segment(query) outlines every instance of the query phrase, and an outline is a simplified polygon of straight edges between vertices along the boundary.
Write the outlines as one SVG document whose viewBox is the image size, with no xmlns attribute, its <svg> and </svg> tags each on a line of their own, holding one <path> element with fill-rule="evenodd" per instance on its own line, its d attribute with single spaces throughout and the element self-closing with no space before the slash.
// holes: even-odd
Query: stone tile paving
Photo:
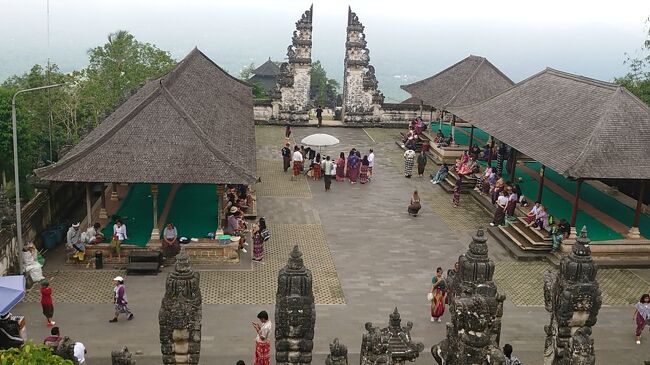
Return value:
<svg viewBox="0 0 650 365">
<path fill-rule="evenodd" d="M 306 183 L 306 177 L 302 175 L 298 176 L 294 182 L 290 180 L 292 172 L 290 168 L 285 174 L 282 168 L 282 160 L 258 160 L 257 167 L 257 172 L 261 179 L 261 183 L 254 184 L 257 196 L 275 196 L 301 198 L 307 198 L 311 197 L 311 193 L 309 187 Z"/>
<path fill-rule="evenodd" d="M 544 306 L 543 285 L 543 273 L 552 267 L 546 263 L 542 262 L 501 261 L 496 263 L 495 274 L 494 278 L 501 292 L 505 293 L 514 304 L 520 306 Z M 625 269 L 599 269 L 597 277 L 602 294 L 603 305 L 614 306 L 624 306 L 636 303 L 641 293 L 646 292 L 650 284 L 629 270 Z"/>
<path fill-rule="evenodd" d="M 52 294 L 54 303 L 112 303 L 113 298 L 112 294 L 114 285 L 112 280 L 117 276 L 125 276 L 125 272 L 121 270 L 86 270 L 82 271 L 60 271 L 52 273 L 45 272 L 44 275 L 48 278 L 53 278 L 50 283 L 52 290 Z M 26 292 L 24 302 L 40 302 L 40 293 L 37 285 Z"/>
</svg>

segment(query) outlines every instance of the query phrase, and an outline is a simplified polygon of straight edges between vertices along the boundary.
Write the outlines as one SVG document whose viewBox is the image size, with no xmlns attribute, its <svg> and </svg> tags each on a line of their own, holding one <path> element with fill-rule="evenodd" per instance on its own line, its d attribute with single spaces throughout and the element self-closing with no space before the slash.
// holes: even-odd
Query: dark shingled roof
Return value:
<svg viewBox="0 0 650 365">
<path fill-rule="evenodd" d="M 443 110 L 450 106 L 457 106 L 473 104 L 486 99 L 508 88 L 514 84 L 511 80 L 484 57 L 471 55 L 433 76 L 407 85 L 402 85 L 401 88 L 430 106 Z"/>
<path fill-rule="evenodd" d="M 267 94 L 268 96 L 273 91 L 277 83 L 277 77 L 275 76 L 261 76 L 255 75 L 250 78 L 249 77 L 248 83 L 251 84 L 259 83 Z"/>
<path fill-rule="evenodd" d="M 256 180 L 255 132 L 254 127 L 252 94 L 250 86 L 229 75 L 200 51 L 195 48 L 166 75 L 148 82 L 85 137 L 60 161 L 55 164 L 35 170 L 39 178 L 52 181 L 152 183 L 250 183 Z"/>
<path fill-rule="evenodd" d="M 267 61 L 254 70 L 251 71 L 252 74 L 260 76 L 276 76 L 280 74 L 280 67 L 277 65 L 269 58 Z"/>
<path fill-rule="evenodd" d="M 561 174 L 573 178 L 650 179 L 650 108 L 622 86 L 567 73 L 548 68 L 543 71 L 521 82 L 504 92 L 478 104 L 462 107 L 452 107 L 450 111 L 500 140 Z"/>
</svg>

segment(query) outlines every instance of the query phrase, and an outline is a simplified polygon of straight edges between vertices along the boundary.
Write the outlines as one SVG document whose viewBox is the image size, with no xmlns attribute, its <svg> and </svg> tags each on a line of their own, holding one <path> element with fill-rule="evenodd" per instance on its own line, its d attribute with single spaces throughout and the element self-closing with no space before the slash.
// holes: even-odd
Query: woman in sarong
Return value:
<svg viewBox="0 0 650 365">
<path fill-rule="evenodd" d="M 252 322 L 253 327 L 257 334 L 255 341 L 255 348 L 253 361 L 253 365 L 270 365 L 270 336 L 272 327 L 272 323 L 268 319 L 268 314 L 266 311 L 262 311 L 256 316 L 262 324 L 258 323 Z"/>
<path fill-rule="evenodd" d="M 504 224 L 505 216 L 505 211 L 508 201 L 507 192 L 503 190 L 500 195 L 496 202 L 497 206 L 493 216 L 492 222 L 490 222 L 490 226 L 496 226 Z"/>
<path fill-rule="evenodd" d="M 367 155 L 364 155 L 363 160 L 362 158 L 361 164 L 359 177 L 359 181 L 362 185 L 368 182 L 369 170 L 369 163 Z"/>
<path fill-rule="evenodd" d="M 421 205 L 419 195 L 417 190 L 414 190 L 414 191 L 411 198 L 410 203 L 407 210 L 409 214 L 413 216 L 417 216 L 420 209 L 421 209 Z"/>
<path fill-rule="evenodd" d="M 312 170 L 313 180 L 319 180 L 321 177 L 321 156 L 319 152 L 316 156 L 312 165 Z"/>
<path fill-rule="evenodd" d="M 456 160 L 455 167 L 456 171 L 459 171 L 462 165 L 466 164 L 468 162 L 469 158 L 469 154 L 467 150 L 465 151 L 464 151 L 460 158 Z"/>
<path fill-rule="evenodd" d="M 475 159 L 474 158 L 470 158 L 466 164 L 461 165 L 460 169 L 458 169 L 458 173 L 462 175 L 467 175 L 477 171 L 478 167 L 478 165 Z"/>
<path fill-rule="evenodd" d="M 405 151 L 404 155 L 404 174 L 406 178 L 411 178 L 414 162 L 415 155 L 415 151 L 409 149 L 409 150 Z"/>
<path fill-rule="evenodd" d="M 454 188 L 453 187 L 452 202 L 454 207 L 458 207 L 459 206 L 461 190 L 461 179 L 460 175 L 458 180 L 457 178 Z"/>
<path fill-rule="evenodd" d="M 440 317 L 444 314 L 445 308 L 446 286 L 445 280 L 442 275 L 443 271 L 441 267 L 437 267 L 435 276 L 432 279 L 432 285 L 431 292 L 432 296 L 431 305 L 431 322 L 442 322 Z"/>
<path fill-rule="evenodd" d="M 263 257 L 263 238 L 261 234 L 261 230 L 259 224 L 254 224 L 252 228 L 252 236 L 253 248 L 251 260 L 258 262 L 262 261 Z"/>
<path fill-rule="evenodd" d="M 335 161 L 336 165 L 336 181 L 340 182 L 344 180 L 345 176 L 345 160 L 346 162 L 345 156 L 343 152 L 341 152 L 339 158 Z"/>
<path fill-rule="evenodd" d="M 347 166 L 348 164 L 348 178 L 351 184 L 353 184 L 357 181 L 359 165 L 360 161 L 356 154 L 356 151 L 352 151 L 348 157 Z"/>
<path fill-rule="evenodd" d="M 130 310 L 127 305 L 128 303 L 124 284 L 124 280 L 122 276 L 118 276 L 113 279 L 115 286 L 113 290 L 113 298 L 115 310 L 114 317 L 108 322 L 113 323 L 118 322 L 118 316 L 124 313 L 129 321 L 133 319 L 134 315 Z"/>
<path fill-rule="evenodd" d="M 641 344 L 641 334 L 648 321 L 650 321 L 650 294 L 643 294 L 640 299 L 638 303 L 635 304 L 635 309 L 634 313 L 633 318 L 636 324 L 635 334 L 636 338 L 636 344 L 639 345 Z"/>
</svg>

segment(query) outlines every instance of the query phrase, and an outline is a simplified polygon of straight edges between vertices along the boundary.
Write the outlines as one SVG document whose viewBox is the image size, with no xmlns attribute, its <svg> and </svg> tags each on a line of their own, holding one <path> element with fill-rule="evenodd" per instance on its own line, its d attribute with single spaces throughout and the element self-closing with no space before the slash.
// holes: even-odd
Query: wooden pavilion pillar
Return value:
<svg viewBox="0 0 650 365">
<path fill-rule="evenodd" d="M 490 139 L 488 143 L 490 147 L 490 155 L 488 156 L 487 165 L 491 167 L 492 166 L 491 161 L 492 163 L 492 159 L 494 152 L 494 137 L 490 135 Z"/>
<path fill-rule="evenodd" d="M 101 205 L 99 214 L 99 218 L 102 219 L 106 219 L 108 218 L 106 206 L 106 197 L 105 195 L 106 191 L 106 187 L 102 182 L 101 189 L 101 195 L 100 200 L 101 198 Z"/>
<path fill-rule="evenodd" d="M 455 132 L 456 115 L 452 114 L 451 125 L 451 130 L 452 144 L 456 145 Z"/>
<path fill-rule="evenodd" d="M 544 182 L 545 174 L 545 165 L 542 164 L 539 172 L 540 178 L 537 191 L 536 197 L 536 201 L 537 201 L 541 202 L 542 198 Z"/>
<path fill-rule="evenodd" d="M 510 181 L 515 182 L 516 176 L 516 168 L 518 151 L 515 148 L 511 146 L 510 155 L 508 162 L 508 164 L 509 168 L 508 168 L 510 176 Z"/>
<path fill-rule="evenodd" d="M 572 208 L 570 223 L 571 228 L 570 239 L 575 239 L 577 236 L 577 232 L 575 227 L 578 208 L 580 197 L 580 192 L 583 180 L 579 178 L 576 181 L 576 189 L 573 203 Z"/>
<path fill-rule="evenodd" d="M 111 183 L 111 193 L 110 200 L 113 201 L 118 201 L 119 199 L 117 189 L 117 184 L 115 183 Z"/>
<path fill-rule="evenodd" d="M 643 203 L 643 199 L 645 192 L 646 180 L 642 180 L 639 189 L 639 193 L 635 210 L 632 224 L 626 237 L 632 239 L 637 239 L 641 238 L 640 232 L 638 226 L 639 226 L 639 222 L 641 210 Z"/>
<path fill-rule="evenodd" d="M 474 136 L 474 128 L 475 128 L 472 123 L 470 132 L 469 147 L 471 148 L 473 144 Z"/>
<path fill-rule="evenodd" d="M 91 191 L 91 183 L 87 182 L 85 184 L 85 190 L 86 210 L 87 210 L 86 215 L 87 225 L 88 227 L 92 226 L 93 222 L 92 221 L 92 212 Z"/>
<path fill-rule="evenodd" d="M 444 111 L 442 110 L 438 110 L 437 114 L 438 114 L 439 125 L 438 129 L 441 130 L 442 130 L 442 121 L 444 117 Z"/>
<path fill-rule="evenodd" d="M 219 228 L 223 225 L 220 221 L 220 217 L 222 216 L 222 211 L 224 214 L 224 218 L 225 216 L 224 208 L 225 208 L 224 202 L 225 186 L 222 184 L 217 184 L 216 187 L 217 201 L 218 205 L 217 214 L 217 228 Z"/>
<path fill-rule="evenodd" d="M 158 224 L 158 205 L 157 201 L 158 193 L 158 188 L 157 184 L 150 184 L 152 202 L 153 223 L 150 240 L 158 240 L 160 235 Z"/>
<path fill-rule="evenodd" d="M 420 119 L 422 117 L 423 113 L 423 101 L 420 101 L 419 112 Z"/>
</svg>

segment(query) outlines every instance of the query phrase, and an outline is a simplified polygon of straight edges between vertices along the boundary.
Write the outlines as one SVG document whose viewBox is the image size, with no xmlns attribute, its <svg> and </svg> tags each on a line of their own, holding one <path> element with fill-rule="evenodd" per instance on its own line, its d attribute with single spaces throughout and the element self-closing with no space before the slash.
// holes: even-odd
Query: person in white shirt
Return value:
<svg viewBox="0 0 650 365">
<path fill-rule="evenodd" d="M 369 177 L 369 181 L 372 177 L 373 173 L 374 162 L 375 156 L 372 148 L 371 150 L 370 148 L 368 158 L 369 166 L 368 164 L 369 169 L 368 171 Z"/>
<path fill-rule="evenodd" d="M 126 230 L 126 227 L 120 219 L 117 219 L 113 227 L 113 234 L 110 247 L 109 253 L 109 257 L 112 258 L 112 254 L 114 253 L 118 255 L 118 258 L 121 258 L 121 243 L 128 238 Z"/>
<path fill-rule="evenodd" d="M 491 221 L 490 226 L 502 225 L 504 223 L 505 215 L 505 211 L 508 201 L 507 191 L 503 190 L 497 200 L 497 207 L 494 214 L 492 222 Z"/>
<path fill-rule="evenodd" d="M 103 241 L 104 236 L 103 235 L 100 229 L 101 225 L 98 223 L 96 223 L 92 226 L 87 228 L 86 232 L 82 233 L 82 241 L 87 243 L 90 244 L 95 244 Z"/>
<path fill-rule="evenodd" d="M 536 201 L 534 205 L 524 218 L 524 220 L 528 223 L 533 223 L 537 215 L 541 203 L 538 201 Z"/>
<path fill-rule="evenodd" d="M 291 180 L 295 180 L 296 177 L 300 175 L 300 173 L 303 161 L 303 155 L 300 150 L 298 146 L 295 146 L 292 158 L 293 164 L 293 174 Z"/>
<path fill-rule="evenodd" d="M 84 345 L 80 342 L 75 342 L 75 344 L 73 350 L 74 357 L 78 360 L 78 364 L 84 364 L 85 362 L 85 358 L 86 350 Z"/>
<path fill-rule="evenodd" d="M 268 364 L 270 359 L 270 337 L 272 329 L 272 323 L 268 319 L 268 313 L 265 311 L 261 311 L 257 316 L 257 317 L 261 323 L 251 322 L 257 334 L 255 341 L 255 351 L 253 363 L 256 364 Z"/>
</svg>

